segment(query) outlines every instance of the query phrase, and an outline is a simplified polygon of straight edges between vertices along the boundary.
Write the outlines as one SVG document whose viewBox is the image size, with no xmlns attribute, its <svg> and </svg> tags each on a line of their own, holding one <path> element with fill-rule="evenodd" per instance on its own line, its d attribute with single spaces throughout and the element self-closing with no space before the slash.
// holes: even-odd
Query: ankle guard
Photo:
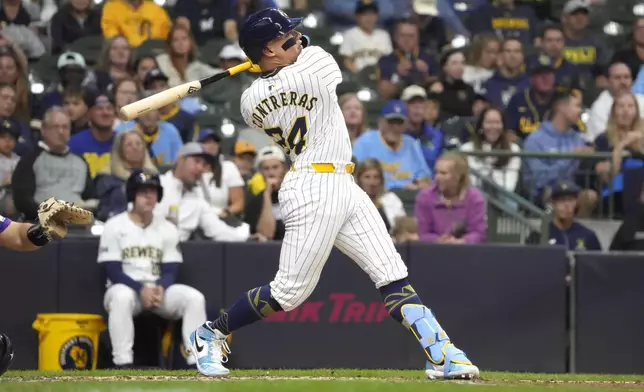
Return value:
<svg viewBox="0 0 644 392">
<path fill-rule="evenodd" d="M 413 304 L 407 304 L 402 307 L 401 311 L 407 325 L 422 346 L 428 357 L 429 361 L 435 365 L 443 365 L 446 361 L 446 353 L 444 349 L 446 345 L 451 344 L 448 336 L 442 328 L 430 310 L 425 306 Z"/>
</svg>

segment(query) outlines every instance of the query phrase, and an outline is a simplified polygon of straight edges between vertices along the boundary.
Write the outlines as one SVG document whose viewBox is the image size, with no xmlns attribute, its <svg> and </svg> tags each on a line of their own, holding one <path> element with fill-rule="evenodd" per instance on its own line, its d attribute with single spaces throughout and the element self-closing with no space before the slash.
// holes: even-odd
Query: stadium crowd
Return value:
<svg viewBox="0 0 644 392">
<path fill-rule="evenodd" d="M 239 114 L 239 97 L 257 74 L 239 74 L 194 96 L 123 123 L 115 114 L 121 107 L 151 94 L 241 63 L 247 58 L 235 41 L 246 14 L 273 5 L 305 18 L 303 31 L 336 57 L 346 76 L 338 98 L 354 147 L 355 179 L 373 200 L 396 241 L 416 240 L 447 243 L 485 243 L 487 234 L 485 184 L 491 182 L 506 192 L 492 195 L 516 211 L 524 213 L 505 193 L 516 193 L 553 214 L 549 243 L 590 250 L 601 248 L 593 231 L 574 221 L 574 217 L 597 217 L 610 201 L 616 215 L 624 214 L 629 200 L 638 203 L 640 192 L 633 193 L 625 170 L 643 167 L 644 135 L 644 19 L 632 15 L 628 32 L 613 40 L 590 22 L 614 0 L 469 0 L 181 0 L 175 1 L 123 0 L 1 0 L 0 13 L 0 214 L 17 219 L 34 220 L 38 204 L 52 195 L 93 210 L 100 223 L 128 209 L 124 184 L 134 168 L 161 174 L 164 196 L 156 210 L 178 226 L 181 240 L 208 238 L 216 241 L 279 240 L 285 235 L 277 197 L 282 179 L 289 170 L 289 159 L 270 139 L 247 127 Z M 555 154 L 609 152 L 610 158 L 588 160 Z M 400 198 L 401 191 L 414 194 L 415 204 L 409 208 Z M 622 249 L 643 247 L 623 238 L 614 243 Z M 522 152 L 535 154 L 521 159 Z"/>
</svg>

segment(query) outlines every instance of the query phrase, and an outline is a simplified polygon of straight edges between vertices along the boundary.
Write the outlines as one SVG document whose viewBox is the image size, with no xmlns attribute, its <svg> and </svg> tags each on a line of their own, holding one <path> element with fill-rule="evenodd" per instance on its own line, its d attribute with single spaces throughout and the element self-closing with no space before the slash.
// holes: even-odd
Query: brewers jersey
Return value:
<svg viewBox="0 0 644 392">
<path fill-rule="evenodd" d="M 332 56 L 319 47 L 304 48 L 295 63 L 262 75 L 243 94 L 241 100 L 241 112 L 248 125 L 263 130 L 291 157 L 293 164 L 282 183 L 278 194 L 280 214 L 285 226 L 278 272 L 270 285 L 271 294 L 285 311 L 290 311 L 306 300 L 316 286 L 323 268 L 334 245 L 368 274 L 375 286 L 379 287 L 407 277 L 407 269 L 395 248 L 382 218 L 372 201 L 353 179 L 352 149 L 348 131 L 337 100 L 336 87 L 342 80 L 341 71 Z"/>
<path fill-rule="evenodd" d="M 316 162 L 351 162 L 351 143 L 341 110 L 337 103 L 336 87 L 342 80 L 342 74 L 333 57 L 321 48 L 313 46 L 303 49 L 296 63 L 261 76 L 243 93 L 241 100 L 241 112 L 246 123 L 254 128 L 261 129 L 279 145 L 290 157 L 294 163 L 304 164 Z"/>
<path fill-rule="evenodd" d="M 7 229 L 11 222 L 11 220 L 7 218 L 0 215 L 0 233 Z"/>
<path fill-rule="evenodd" d="M 170 262 L 175 263 L 184 261 L 178 246 L 179 240 L 179 234 L 177 228 L 163 217 L 155 216 L 150 224 L 146 227 L 142 227 L 134 223 L 129 216 L 128 211 L 110 218 L 105 224 L 100 241 L 98 263 L 106 262 L 121 261 L 123 265 L 123 272 L 135 281 L 154 283 L 161 277 L 161 264 Z"/>
</svg>

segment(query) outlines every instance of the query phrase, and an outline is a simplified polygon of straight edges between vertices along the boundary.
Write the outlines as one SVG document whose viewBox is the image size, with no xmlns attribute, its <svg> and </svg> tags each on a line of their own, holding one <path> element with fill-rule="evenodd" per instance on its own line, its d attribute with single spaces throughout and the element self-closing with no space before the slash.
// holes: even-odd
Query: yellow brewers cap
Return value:
<svg viewBox="0 0 644 392">
<path fill-rule="evenodd" d="M 257 151 L 256 152 L 256 147 L 251 142 L 244 140 L 240 140 L 235 143 L 234 151 L 235 155 L 242 155 L 240 154 L 250 153 L 256 155 Z"/>
</svg>

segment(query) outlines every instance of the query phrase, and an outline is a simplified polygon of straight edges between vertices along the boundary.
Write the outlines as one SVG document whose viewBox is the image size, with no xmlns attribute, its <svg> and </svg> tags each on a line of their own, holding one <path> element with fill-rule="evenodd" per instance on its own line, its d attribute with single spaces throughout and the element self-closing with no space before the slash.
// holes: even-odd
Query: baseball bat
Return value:
<svg viewBox="0 0 644 392">
<path fill-rule="evenodd" d="M 158 109 L 171 103 L 186 97 L 199 91 L 203 88 L 224 78 L 249 70 L 253 66 L 249 60 L 243 63 L 211 76 L 194 81 L 186 83 L 173 87 L 127 105 L 120 109 L 119 114 L 120 118 L 126 121 L 132 120 L 149 111 Z"/>
</svg>

